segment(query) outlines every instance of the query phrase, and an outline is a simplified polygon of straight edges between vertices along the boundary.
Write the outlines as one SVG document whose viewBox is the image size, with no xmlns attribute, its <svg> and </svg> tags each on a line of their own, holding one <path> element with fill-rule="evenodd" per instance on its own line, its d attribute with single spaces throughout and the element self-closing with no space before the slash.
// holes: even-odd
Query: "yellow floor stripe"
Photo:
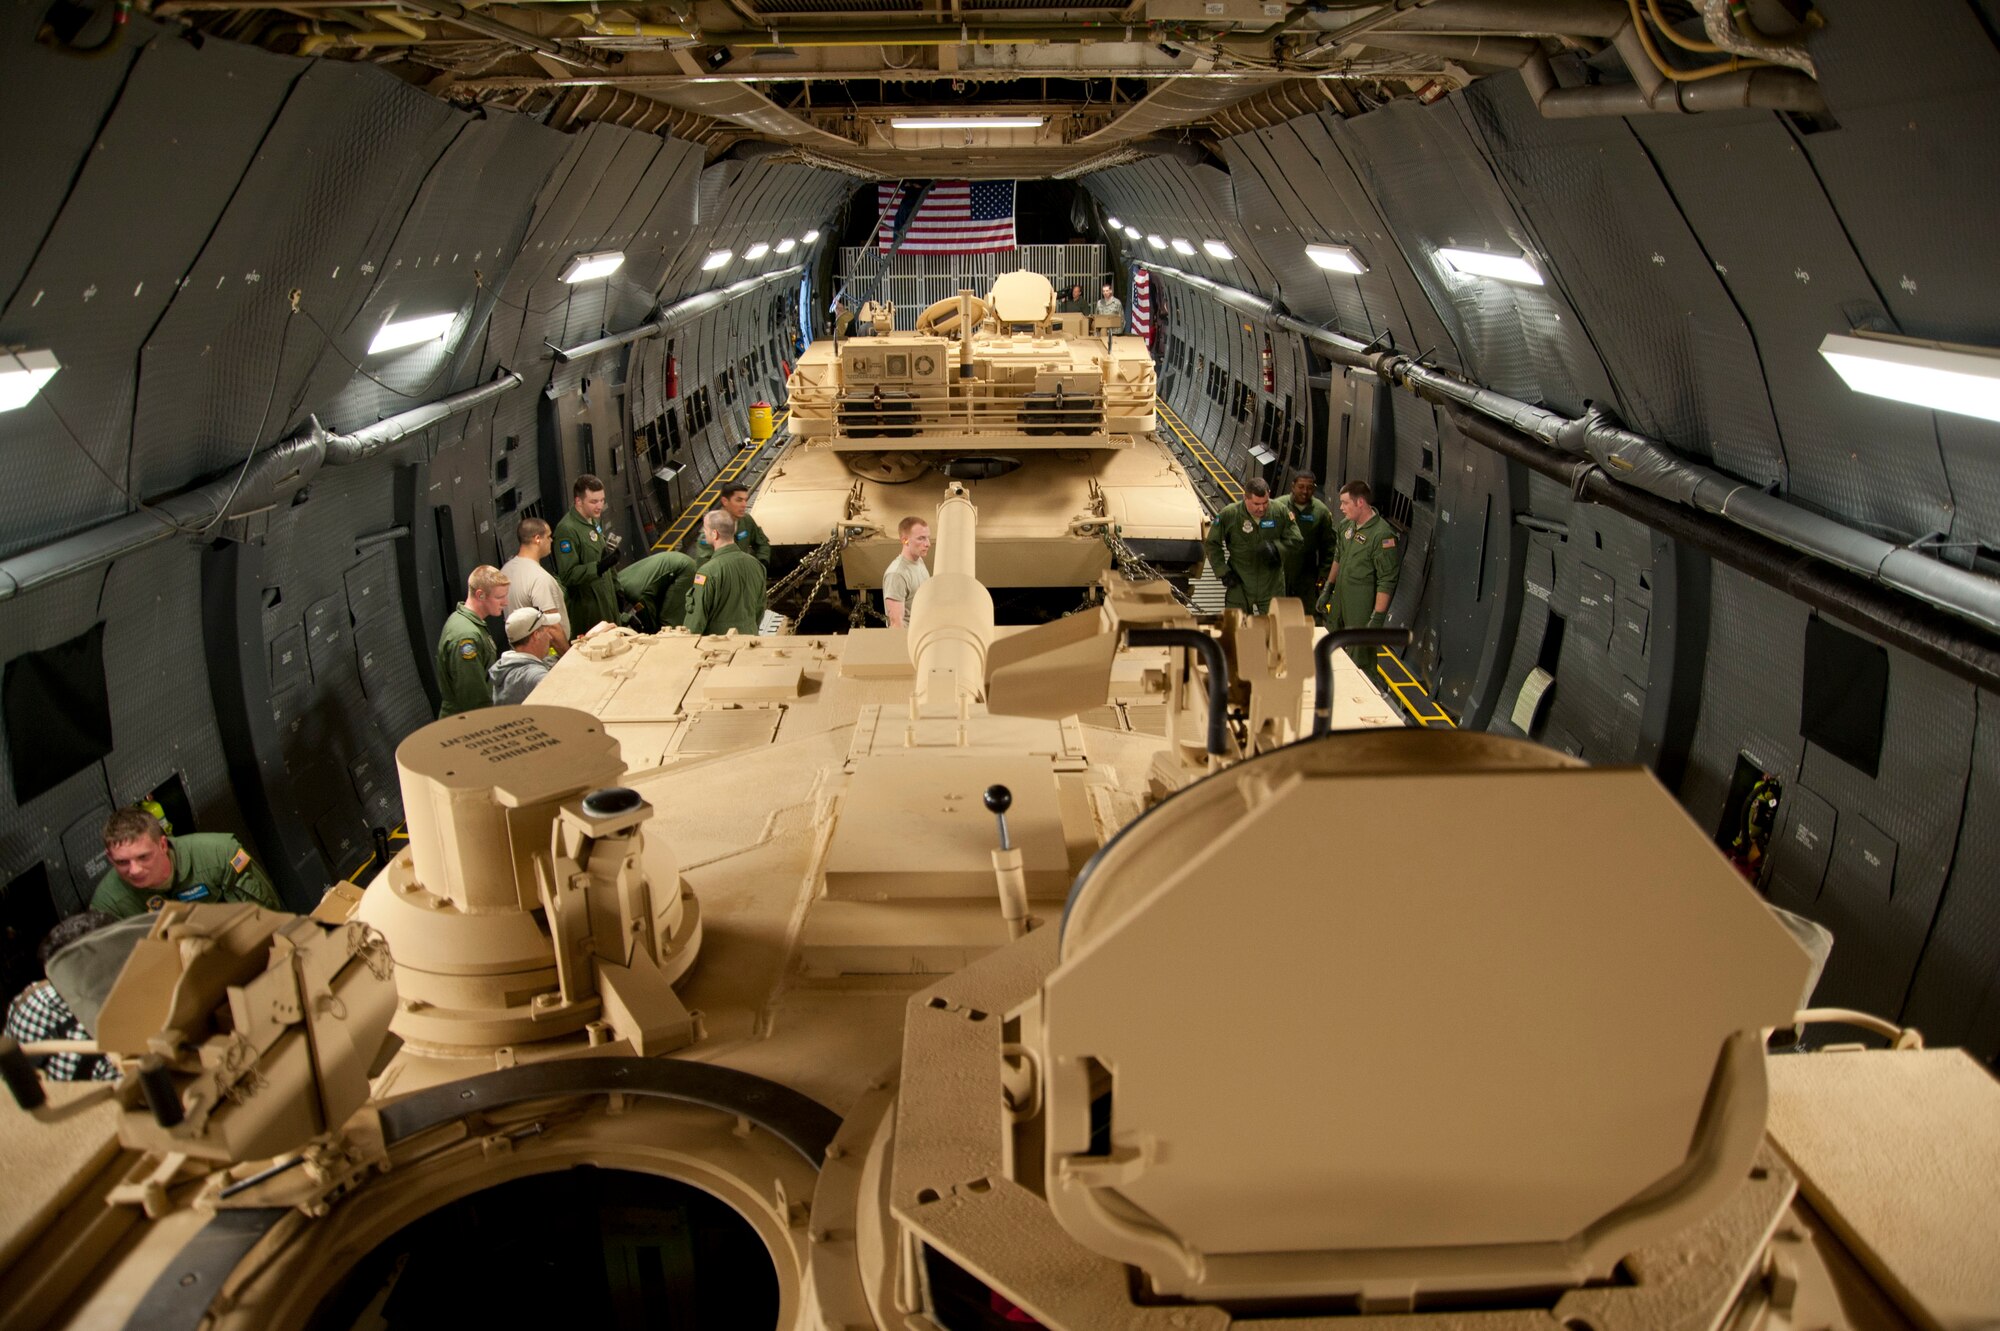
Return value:
<svg viewBox="0 0 2000 1331">
<path fill-rule="evenodd" d="M 651 549 L 655 551 L 676 549 L 718 499 L 722 486 L 738 478 L 754 458 L 773 441 L 779 438 L 790 412 L 784 410 L 774 417 L 772 435 L 763 443 L 747 442 L 689 505 L 685 508 Z"/>
<path fill-rule="evenodd" d="M 351 884 L 360 885 L 361 876 L 369 870 L 376 862 L 376 855 L 372 852 L 367 861 L 350 875 L 345 881 Z M 396 841 L 407 841 L 406 824 L 399 824 L 397 828 L 389 834 L 389 839 L 392 843 Z"/>
</svg>

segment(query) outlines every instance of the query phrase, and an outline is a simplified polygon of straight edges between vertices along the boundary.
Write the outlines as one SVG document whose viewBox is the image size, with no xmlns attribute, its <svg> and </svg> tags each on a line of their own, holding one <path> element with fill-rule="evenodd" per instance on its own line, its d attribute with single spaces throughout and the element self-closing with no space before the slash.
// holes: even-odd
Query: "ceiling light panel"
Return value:
<svg viewBox="0 0 2000 1331">
<path fill-rule="evenodd" d="M 807 232 L 801 239 L 801 243 L 810 245 L 818 240 L 821 233 L 816 229 Z"/>
<path fill-rule="evenodd" d="M 891 119 L 892 127 L 899 130 L 960 130 L 1040 128 L 1045 122 L 1045 117 L 1035 116 L 993 117 L 935 117 L 931 118 L 913 117 Z"/>
<path fill-rule="evenodd" d="M 1137 240 L 1141 238 L 1141 232 L 1135 227 L 1128 225 L 1123 228 L 1127 237 L 1132 240 Z"/>
<path fill-rule="evenodd" d="M 1942 411 L 2000 422 L 2000 351 L 1978 347 L 1875 336 L 1865 337 L 1831 334 L 1825 337 L 1818 351 L 1853 391 Z"/>
<path fill-rule="evenodd" d="M 1313 243 L 1305 247 L 1306 255 L 1312 263 L 1325 270 L 1361 276 L 1370 270 L 1355 248 L 1346 245 Z"/>
<path fill-rule="evenodd" d="M 701 266 L 702 271 L 713 271 L 727 264 L 733 257 L 732 251 L 725 249 L 711 251 L 703 260 Z"/>
<path fill-rule="evenodd" d="M 1532 263 L 1522 255 L 1470 250 L 1446 247 L 1438 251 L 1440 257 L 1456 272 L 1462 275 L 1490 278 L 1521 285 L 1544 286 L 1544 279 Z"/>
<path fill-rule="evenodd" d="M 1237 257 L 1227 244 L 1219 240 L 1207 239 L 1202 242 L 1202 249 L 1217 260 L 1232 261 Z"/>
<path fill-rule="evenodd" d="M 1163 237 L 1157 234 L 1148 234 L 1146 238 L 1149 245 L 1156 250 L 1162 250 L 1167 247 L 1167 243 Z"/>
<path fill-rule="evenodd" d="M 743 256 L 746 261 L 753 261 L 763 258 L 769 253 L 771 248 L 769 244 L 764 242 L 756 242 L 747 248 Z"/>
<path fill-rule="evenodd" d="M 563 282 L 574 284 L 608 277 L 623 265 L 625 257 L 621 250 L 576 255 L 561 272 L 560 277 Z"/>
<path fill-rule="evenodd" d="M 1110 227 L 1114 229 L 1123 229 L 1122 221 L 1114 216 L 1107 217 L 1107 221 Z"/>
<path fill-rule="evenodd" d="M 780 255 L 788 254 L 797 247 L 798 241 L 792 238 L 784 238 L 776 245 L 776 252 Z"/>
<path fill-rule="evenodd" d="M 61 368 L 54 354 L 47 350 L 30 350 L 10 353 L 0 353 L 0 411 L 10 411 L 26 405 Z"/>
<path fill-rule="evenodd" d="M 401 349 L 441 338 L 452 327 L 457 317 L 454 311 L 385 323 L 372 340 L 367 354 L 373 355 Z"/>
<path fill-rule="evenodd" d="M 1178 254 L 1185 256 L 1192 256 L 1195 252 L 1194 246 L 1183 238 L 1175 237 L 1170 242 L 1172 249 Z"/>
</svg>

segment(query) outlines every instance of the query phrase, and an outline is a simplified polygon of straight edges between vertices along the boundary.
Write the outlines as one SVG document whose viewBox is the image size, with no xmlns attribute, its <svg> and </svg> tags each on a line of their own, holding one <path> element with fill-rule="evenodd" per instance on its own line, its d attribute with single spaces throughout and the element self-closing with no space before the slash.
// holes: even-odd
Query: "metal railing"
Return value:
<svg viewBox="0 0 2000 1331">
<path fill-rule="evenodd" d="M 981 254 L 896 254 L 885 261 L 876 247 L 845 247 L 840 251 L 839 284 L 851 308 L 858 312 L 865 300 L 887 300 L 895 304 L 897 328 L 913 329 L 917 316 L 932 302 L 956 296 L 962 288 L 984 295 L 1001 273 L 1024 269 L 1043 273 L 1063 294 L 1071 284 L 1082 286 L 1087 301 L 1094 304 L 1100 283 L 1108 279 L 1106 247 L 1098 244 L 1022 245 L 1013 250 Z"/>
</svg>

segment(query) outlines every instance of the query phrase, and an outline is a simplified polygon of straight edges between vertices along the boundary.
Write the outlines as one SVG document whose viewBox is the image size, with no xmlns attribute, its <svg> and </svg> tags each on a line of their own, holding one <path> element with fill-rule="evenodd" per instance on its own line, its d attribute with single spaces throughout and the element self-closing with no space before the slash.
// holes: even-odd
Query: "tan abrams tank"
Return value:
<svg viewBox="0 0 2000 1331">
<path fill-rule="evenodd" d="M 1055 312 L 1055 291 L 1039 273 L 1003 274 L 984 298 L 967 292 L 924 309 L 913 331 L 893 331 L 894 307 L 866 306 L 863 321 L 880 330 L 871 335 L 815 342 L 800 359 L 789 382 L 791 444 L 777 461 L 755 498 L 755 516 L 787 564 L 814 554 L 836 558 L 847 589 L 875 589 L 898 549 L 897 528 L 903 516 L 928 514 L 952 479 L 968 484 L 980 509 L 979 557 L 982 581 L 997 589 L 1090 587 L 1113 561 L 1139 559 L 1177 576 L 1198 567 L 1204 510 L 1184 471 L 1155 433 L 1156 373 L 1144 340 L 1115 333 L 1115 321 Z"/>
<path fill-rule="evenodd" d="M 1592 1331 L 1981 1326 L 1999 1309 L 2000 1090 L 1973 1060 L 1894 1031 L 1894 1049 L 1766 1056 L 1766 1033 L 1797 1021 L 1810 958 L 1644 769 L 1593 769 L 1521 740 L 1401 729 L 1293 601 L 1200 629 L 1159 584 L 1106 579 L 1104 604 L 1039 628 L 998 629 L 976 563 L 975 514 L 961 491 L 934 510 L 939 571 L 914 598 L 912 629 L 761 639 L 604 631 L 565 657 L 528 706 L 473 712 L 424 727 L 397 751 L 411 842 L 365 890 L 339 888 L 307 919 L 241 906 L 166 906 L 102 1007 L 95 1038 L 123 1070 L 115 1086 L 50 1085 L 0 1128 L 0 1320 L 11 1326 L 192 1328 L 582 1326 L 927 1331 L 1039 1325 L 1064 1331 Z M 24 1101 L 44 1090 L 2 1057 Z"/>
</svg>

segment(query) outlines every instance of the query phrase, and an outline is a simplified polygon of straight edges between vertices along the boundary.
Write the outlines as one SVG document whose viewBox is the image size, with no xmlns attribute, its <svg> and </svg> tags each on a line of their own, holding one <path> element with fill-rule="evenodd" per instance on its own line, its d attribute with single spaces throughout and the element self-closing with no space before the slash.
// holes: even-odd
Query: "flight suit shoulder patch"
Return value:
<svg viewBox="0 0 2000 1331">
<path fill-rule="evenodd" d="M 573 552 L 573 543 L 566 539 L 558 543 L 558 549 L 563 553 L 569 553 Z"/>
<path fill-rule="evenodd" d="M 470 639 L 460 640 L 458 652 L 462 659 L 470 660 L 475 659 L 478 653 L 476 644 Z"/>
<path fill-rule="evenodd" d="M 695 585 L 705 585 L 707 578 L 705 573 L 697 573 L 694 578 Z"/>
<path fill-rule="evenodd" d="M 239 848 L 230 860 L 230 867 L 236 872 L 241 873 L 249 867 L 251 861 L 247 851 Z"/>
<path fill-rule="evenodd" d="M 1394 537 L 1384 537 L 1381 543 L 1382 548 L 1388 549 L 1396 547 L 1396 541 Z"/>
</svg>

